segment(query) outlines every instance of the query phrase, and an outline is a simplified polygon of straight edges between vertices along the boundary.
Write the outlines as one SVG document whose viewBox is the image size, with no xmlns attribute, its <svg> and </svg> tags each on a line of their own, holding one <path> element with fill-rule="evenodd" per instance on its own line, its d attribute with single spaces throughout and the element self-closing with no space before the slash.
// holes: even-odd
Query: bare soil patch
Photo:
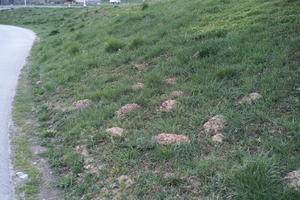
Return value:
<svg viewBox="0 0 300 200">
<path fill-rule="evenodd" d="M 163 102 L 160 106 L 159 110 L 163 112 L 169 112 L 174 108 L 177 103 L 177 101 L 175 100 L 167 100 Z"/>
<path fill-rule="evenodd" d="M 253 92 L 255 93 L 249 93 L 251 94 L 244 96 L 241 100 L 240 99 L 238 103 L 241 104 L 248 103 L 248 104 L 253 102 L 256 101 L 262 97 L 259 93 Z"/>
<path fill-rule="evenodd" d="M 124 114 L 131 112 L 140 108 L 141 107 L 137 104 L 133 103 L 134 104 L 127 104 L 123 106 L 117 111 L 114 113 L 119 117 L 126 115 Z"/>
<path fill-rule="evenodd" d="M 298 189 L 300 189 L 300 169 L 293 171 L 288 173 L 284 178 L 288 181 L 288 185 L 291 187 Z"/>
<path fill-rule="evenodd" d="M 124 129 L 119 127 L 114 127 L 106 129 L 106 132 L 110 134 L 110 135 L 114 137 L 121 136 L 123 135 Z"/>
<path fill-rule="evenodd" d="M 215 133 L 219 133 L 223 130 L 224 126 L 224 124 L 226 121 L 224 116 L 222 115 L 217 115 L 213 117 L 208 120 L 203 126 L 203 132 L 206 133 L 214 132 Z"/>
<path fill-rule="evenodd" d="M 154 138 L 157 142 L 158 144 L 163 145 L 177 144 L 188 143 L 190 141 L 188 137 L 184 135 L 174 134 L 166 133 L 162 133 L 156 136 L 154 136 Z"/>
</svg>

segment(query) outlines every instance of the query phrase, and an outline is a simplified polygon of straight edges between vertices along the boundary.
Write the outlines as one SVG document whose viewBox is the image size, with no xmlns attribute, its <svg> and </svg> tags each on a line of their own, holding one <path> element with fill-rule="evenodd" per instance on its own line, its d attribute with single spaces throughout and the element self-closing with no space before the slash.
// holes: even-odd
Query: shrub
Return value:
<svg viewBox="0 0 300 200">
<path fill-rule="evenodd" d="M 54 30 L 52 31 L 47 35 L 51 36 L 59 34 L 59 31 L 58 30 Z"/>
<path fill-rule="evenodd" d="M 144 43 L 144 40 L 142 38 L 136 37 L 138 38 L 134 38 L 131 43 L 130 46 L 130 48 L 136 48 Z"/>
<path fill-rule="evenodd" d="M 108 52 L 113 52 L 117 51 L 121 49 L 125 46 L 125 43 L 117 39 L 112 39 L 108 41 L 105 47 L 105 50 Z"/>
<path fill-rule="evenodd" d="M 142 4 L 142 10 L 144 10 L 148 8 L 149 6 L 149 4 L 145 2 Z"/>
<path fill-rule="evenodd" d="M 161 74 L 158 72 L 152 71 L 154 72 L 151 72 L 145 75 L 145 81 L 146 85 L 150 86 L 148 87 L 157 88 L 161 88 L 159 87 L 163 86 L 164 82 L 163 82 Z"/>
<path fill-rule="evenodd" d="M 80 51 L 80 47 L 78 43 L 70 43 L 67 48 L 67 51 L 71 54 L 75 54 L 79 52 Z"/>
</svg>

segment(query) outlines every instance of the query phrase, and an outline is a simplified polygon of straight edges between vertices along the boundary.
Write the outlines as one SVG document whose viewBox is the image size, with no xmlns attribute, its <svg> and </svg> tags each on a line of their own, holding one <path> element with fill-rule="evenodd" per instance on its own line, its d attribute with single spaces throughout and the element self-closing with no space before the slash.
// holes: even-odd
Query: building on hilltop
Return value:
<svg viewBox="0 0 300 200">
<path fill-rule="evenodd" d="M 27 4 L 30 5 L 41 5 L 53 3 L 58 4 L 62 4 L 68 0 L 27 0 Z M 24 0 L 0 0 L 0 5 L 12 5 L 10 4 L 18 5 L 22 5 L 24 4 Z"/>
</svg>

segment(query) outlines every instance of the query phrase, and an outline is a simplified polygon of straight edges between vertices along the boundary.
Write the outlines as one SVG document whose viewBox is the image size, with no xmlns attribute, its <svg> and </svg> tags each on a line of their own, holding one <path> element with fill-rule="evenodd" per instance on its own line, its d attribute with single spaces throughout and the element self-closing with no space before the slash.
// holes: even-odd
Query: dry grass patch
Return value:
<svg viewBox="0 0 300 200">
<path fill-rule="evenodd" d="M 184 94 L 184 92 L 180 90 L 176 90 L 178 91 L 174 91 L 170 94 L 175 97 L 176 97 L 180 96 Z"/>
<path fill-rule="evenodd" d="M 64 111 L 76 110 L 82 108 L 83 108 L 91 104 L 92 102 L 91 100 L 87 99 L 82 99 L 84 100 L 80 100 L 73 103 L 69 106 L 64 107 L 60 106 L 57 106 L 54 108 L 55 110 Z"/>
<path fill-rule="evenodd" d="M 135 83 L 132 87 L 132 89 L 136 90 L 144 88 L 144 84 L 139 82 L 137 83 Z"/>
<path fill-rule="evenodd" d="M 144 64 L 133 64 L 133 68 L 139 71 L 143 71 L 145 69 L 146 65 Z"/>
<path fill-rule="evenodd" d="M 119 117 L 126 115 L 124 114 L 131 112 L 140 108 L 141 107 L 137 104 L 133 103 L 134 104 L 127 104 L 122 107 L 117 111 L 114 113 Z"/>
<path fill-rule="evenodd" d="M 260 94 L 255 92 L 256 93 L 250 93 L 249 95 L 245 96 L 240 100 L 239 101 L 238 103 L 241 104 L 247 103 L 251 103 L 255 101 L 256 101 L 262 97 Z"/>
<path fill-rule="evenodd" d="M 175 85 L 177 82 L 177 78 L 173 77 L 173 78 L 166 79 L 166 83 L 170 85 Z"/>
<path fill-rule="evenodd" d="M 174 134 L 166 133 L 162 133 L 156 136 L 154 136 L 154 138 L 157 142 L 158 144 L 163 145 L 177 144 L 188 143 L 190 141 L 188 137 L 184 135 Z"/>
</svg>

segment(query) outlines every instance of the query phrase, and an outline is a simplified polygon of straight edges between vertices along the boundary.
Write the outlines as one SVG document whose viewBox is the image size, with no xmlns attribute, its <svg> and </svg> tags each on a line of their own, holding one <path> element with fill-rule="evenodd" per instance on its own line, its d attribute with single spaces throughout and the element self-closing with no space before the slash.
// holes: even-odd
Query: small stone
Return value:
<svg viewBox="0 0 300 200">
<path fill-rule="evenodd" d="M 136 90 L 141 89 L 145 86 L 144 85 L 143 83 L 139 83 L 139 82 L 135 84 L 132 86 L 132 89 Z"/>
<path fill-rule="evenodd" d="M 165 112 L 169 112 L 173 109 L 177 102 L 176 100 L 167 100 L 163 102 L 160 107 L 159 110 Z"/>
<path fill-rule="evenodd" d="M 42 83 L 42 81 L 40 80 L 35 83 L 37 85 L 41 85 Z"/>
<path fill-rule="evenodd" d="M 180 90 L 176 91 L 173 91 L 171 94 L 171 95 L 177 97 L 175 96 L 180 96 L 184 94 L 184 92 Z"/>
<path fill-rule="evenodd" d="M 127 104 L 122 107 L 117 111 L 114 113 L 119 117 L 125 115 L 125 114 L 138 109 L 141 107 L 139 105 L 134 103 L 135 104 Z"/>
<path fill-rule="evenodd" d="M 203 125 L 204 130 L 204 134 L 205 133 L 213 132 L 218 133 L 223 130 L 224 126 L 224 124 L 226 121 L 223 115 L 217 115 L 215 116 L 210 119 Z"/>
<path fill-rule="evenodd" d="M 223 141 L 224 135 L 219 133 L 213 136 L 212 137 L 213 142 L 218 143 L 222 143 Z"/>
<path fill-rule="evenodd" d="M 119 127 L 114 127 L 106 129 L 106 132 L 110 134 L 110 135 L 116 137 L 114 136 L 119 136 L 119 137 L 123 135 L 124 129 Z"/>
<path fill-rule="evenodd" d="M 251 93 L 248 95 L 243 97 L 238 103 L 241 104 L 248 103 L 252 103 L 252 102 L 257 100 L 261 98 L 262 96 L 258 93 Z"/>
<path fill-rule="evenodd" d="M 163 145 L 178 144 L 187 143 L 189 142 L 189 138 L 187 136 L 183 135 L 174 134 L 166 133 L 162 133 L 156 136 L 154 136 L 154 138 L 157 142 L 158 144 Z"/>
<path fill-rule="evenodd" d="M 175 85 L 177 81 L 177 78 L 173 77 L 175 78 L 170 78 L 166 80 L 167 84 L 171 85 Z"/>
<path fill-rule="evenodd" d="M 300 189 L 300 169 L 293 171 L 288 173 L 284 178 L 288 181 L 288 185 L 293 188 L 298 189 Z"/>
<path fill-rule="evenodd" d="M 28 175 L 22 172 L 17 172 L 16 174 L 19 178 L 23 179 L 27 179 L 28 177 Z"/>
</svg>

